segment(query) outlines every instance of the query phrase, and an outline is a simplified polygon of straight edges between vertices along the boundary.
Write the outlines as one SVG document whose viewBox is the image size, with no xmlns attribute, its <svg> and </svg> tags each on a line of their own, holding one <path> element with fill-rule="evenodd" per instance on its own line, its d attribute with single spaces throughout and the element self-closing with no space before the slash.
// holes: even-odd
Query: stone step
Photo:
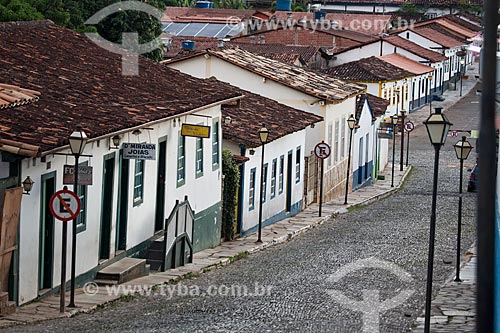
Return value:
<svg viewBox="0 0 500 333">
<path fill-rule="evenodd" d="M 116 281 L 117 284 L 121 284 L 142 276 L 148 275 L 150 267 L 146 263 L 146 259 L 130 258 L 125 258 L 117 262 L 100 270 L 96 275 L 96 280 L 112 281 Z"/>
<path fill-rule="evenodd" d="M 99 285 L 117 285 L 118 283 L 118 281 L 117 280 L 103 279 L 95 279 L 94 282 Z"/>
</svg>

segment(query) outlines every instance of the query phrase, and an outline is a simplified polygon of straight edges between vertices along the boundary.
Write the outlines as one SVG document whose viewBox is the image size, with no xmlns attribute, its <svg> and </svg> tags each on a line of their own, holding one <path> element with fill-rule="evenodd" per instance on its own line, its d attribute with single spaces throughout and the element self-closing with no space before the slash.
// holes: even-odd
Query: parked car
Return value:
<svg viewBox="0 0 500 333">
<path fill-rule="evenodd" d="M 469 169 L 471 173 L 470 174 L 468 183 L 467 187 L 467 191 L 470 192 L 476 192 L 477 190 L 476 184 L 477 182 L 477 172 L 478 170 L 477 165 L 477 161 L 472 169 Z"/>
</svg>

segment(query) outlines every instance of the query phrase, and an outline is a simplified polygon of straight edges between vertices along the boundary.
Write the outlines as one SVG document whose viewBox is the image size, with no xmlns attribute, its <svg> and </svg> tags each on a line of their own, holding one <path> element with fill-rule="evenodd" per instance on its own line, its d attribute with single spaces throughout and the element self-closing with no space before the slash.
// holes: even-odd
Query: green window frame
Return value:
<svg viewBox="0 0 500 333">
<path fill-rule="evenodd" d="M 87 214 L 86 216 L 87 208 L 87 190 L 88 190 L 86 185 L 78 185 L 77 188 L 77 194 L 80 200 L 81 204 L 80 212 L 79 213 L 76 219 L 77 233 L 82 232 L 86 230 L 86 225 L 87 219 L 86 221 Z M 88 166 L 88 161 L 79 164 L 79 166 Z"/>
<path fill-rule="evenodd" d="M 196 153 L 195 164 L 196 178 L 203 176 L 203 138 L 196 138 Z"/>
<path fill-rule="evenodd" d="M 267 191 L 267 181 L 268 167 L 268 163 L 264 164 L 263 171 L 262 190 L 261 194 L 262 196 L 262 201 L 263 203 L 266 202 L 267 196 L 266 197 Z"/>
<path fill-rule="evenodd" d="M 301 155 L 301 148 L 300 146 L 296 148 L 296 173 L 295 177 L 296 183 L 299 183 L 300 181 L 300 173 Z"/>
<path fill-rule="evenodd" d="M 145 160 L 135 159 L 134 179 L 133 202 L 134 206 L 136 206 L 142 203 L 143 202 L 144 186 L 144 176 Z"/>
<path fill-rule="evenodd" d="M 255 188 L 256 172 L 256 168 L 254 168 L 250 170 L 250 174 L 249 191 L 249 210 L 253 210 L 255 207 Z"/>
<path fill-rule="evenodd" d="M 279 194 L 283 193 L 284 183 L 284 155 L 281 155 L 280 157 L 279 176 L 278 182 Z"/>
<path fill-rule="evenodd" d="M 212 127 L 212 169 L 215 170 L 219 168 L 220 162 L 220 135 L 219 124 L 220 126 L 219 120 L 214 120 Z"/>
<path fill-rule="evenodd" d="M 179 134 L 178 139 L 177 160 L 177 187 L 179 187 L 185 184 L 185 137 L 181 135 L 180 131 Z"/>
<path fill-rule="evenodd" d="M 270 198 L 273 199 L 276 195 L 276 184 L 277 166 L 277 159 L 273 159 L 272 163 L 271 176 L 271 193 Z"/>
</svg>

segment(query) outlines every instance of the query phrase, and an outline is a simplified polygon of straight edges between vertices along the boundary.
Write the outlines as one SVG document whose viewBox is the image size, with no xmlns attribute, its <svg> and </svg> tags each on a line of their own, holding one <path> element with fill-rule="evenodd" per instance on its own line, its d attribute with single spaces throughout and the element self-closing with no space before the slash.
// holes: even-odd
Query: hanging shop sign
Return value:
<svg viewBox="0 0 500 333">
<path fill-rule="evenodd" d="M 182 124 L 181 135 L 186 136 L 204 138 L 210 138 L 210 127 L 208 126 L 189 124 Z"/>
<path fill-rule="evenodd" d="M 123 155 L 123 159 L 130 159 L 151 160 L 156 160 L 156 144 L 140 143 L 123 143 L 122 145 Z"/>
<path fill-rule="evenodd" d="M 78 166 L 78 185 L 92 185 L 93 173 L 93 166 Z M 74 185 L 74 165 L 63 165 L 63 185 Z"/>
</svg>

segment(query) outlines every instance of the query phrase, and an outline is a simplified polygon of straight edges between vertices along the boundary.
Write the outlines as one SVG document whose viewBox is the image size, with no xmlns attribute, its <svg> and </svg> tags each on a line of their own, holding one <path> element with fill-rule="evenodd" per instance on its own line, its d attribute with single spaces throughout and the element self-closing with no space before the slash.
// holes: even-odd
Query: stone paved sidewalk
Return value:
<svg viewBox="0 0 500 333">
<path fill-rule="evenodd" d="M 462 265 L 460 274 L 461 282 L 454 282 L 455 275 L 453 274 L 440 290 L 437 296 L 432 300 L 431 311 L 431 324 L 430 328 L 432 332 L 475 332 L 475 312 L 476 280 L 476 266 L 477 260 L 476 253 L 476 249 L 473 248 L 468 251 L 465 259 L 466 263 Z M 425 313 L 423 312 L 421 317 L 416 320 L 416 328 L 412 331 L 419 332 L 424 332 L 424 317 Z"/>
</svg>

